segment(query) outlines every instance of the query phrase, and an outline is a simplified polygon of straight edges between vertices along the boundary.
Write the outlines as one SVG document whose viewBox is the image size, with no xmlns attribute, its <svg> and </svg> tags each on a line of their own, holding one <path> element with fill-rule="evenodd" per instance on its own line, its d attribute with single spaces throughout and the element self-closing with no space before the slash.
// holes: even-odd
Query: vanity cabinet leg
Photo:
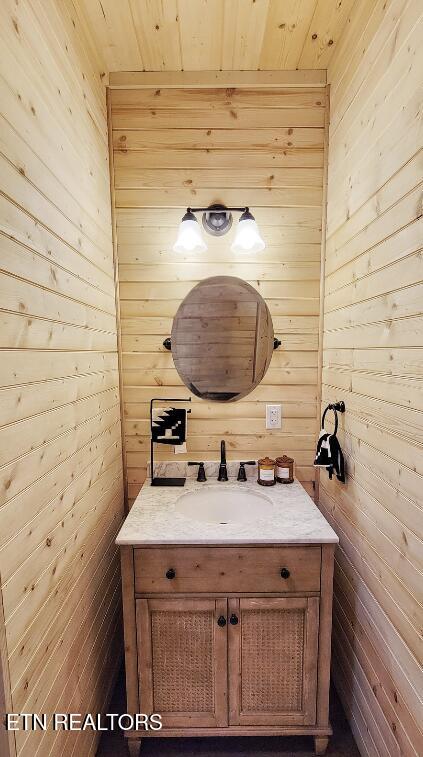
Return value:
<svg viewBox="0 0 423 757">
<path fill-rule="evenodd" d="M 317 755 L 323 755 L 327 752 L 326 751 L 328 745 L 329 739 L 328 737 L 316 737 L 318 736 L 314 737 L 315 753 Z"/>
<path fill-rule="evenodd" d="M 140 752 L 141 740 L 142 739 L 127 739 L 127 743 L 128 751 L 130 757 L 138 757 Z"/>
</svg>

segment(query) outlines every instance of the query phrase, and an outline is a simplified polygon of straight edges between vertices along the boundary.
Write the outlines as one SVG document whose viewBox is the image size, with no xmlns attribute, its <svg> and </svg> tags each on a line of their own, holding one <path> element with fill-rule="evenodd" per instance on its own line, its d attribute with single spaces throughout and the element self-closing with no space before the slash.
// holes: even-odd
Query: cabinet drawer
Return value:
<svg viewBox="0 0 423 757">
<path fill-rule="evenodd" d="M 320 576 L 321 548 L 317 546 L 303 547 L 200 547 L 134 548 L 135 589 L 136 593 L 151 593 L 222 592 L 257 593 L 316 592 L 320 590 Z"/>
</svg>

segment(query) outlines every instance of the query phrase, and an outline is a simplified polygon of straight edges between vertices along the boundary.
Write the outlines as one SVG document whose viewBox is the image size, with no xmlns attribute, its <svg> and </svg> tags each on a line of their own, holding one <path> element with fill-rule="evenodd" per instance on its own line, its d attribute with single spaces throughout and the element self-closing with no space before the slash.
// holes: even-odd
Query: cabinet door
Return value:
<svg viewBox="0 0 423 757">
<path fill-rule="evenodd" d="M 136 601 L 139 686 L 141 713 L 161 713 L 164 727 L 207 727 L 224 726 L 228 724 L 227 702 L 227 599 L 184 599 L 140 599 Z"/>
<path fill-rule="evenodd" d="M 262 598 L 258 599 L 230 599 L 228 615 L 229 669 L 229 725 L 310 725 L 315 723 L 316 713 L 317 660 L 318 652 L 318 611 L 319 603 L 317 598 Z"/>
</svg>

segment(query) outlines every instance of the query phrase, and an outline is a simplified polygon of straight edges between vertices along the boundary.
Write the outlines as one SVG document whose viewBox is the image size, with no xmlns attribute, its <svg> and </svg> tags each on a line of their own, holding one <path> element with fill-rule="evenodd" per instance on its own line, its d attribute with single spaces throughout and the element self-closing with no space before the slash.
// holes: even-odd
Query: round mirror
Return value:
<svg viewBox="0 0 423 757">
<path fill-rule="evenodd" d="M 273 350 L 273 326 L 269 309 L 260 294 L 251 286 L 239 278 L 226 276 L 219 276 L 206 279 L 195 286 L 182 302 L 173 321 L 171 337 L 171 346 L 175 367 L 183 382 L 193 394 L 206 400 L 219 401 L 234 401 L 247 395 L 261 382 L 269 366 Z"/>
</svg>

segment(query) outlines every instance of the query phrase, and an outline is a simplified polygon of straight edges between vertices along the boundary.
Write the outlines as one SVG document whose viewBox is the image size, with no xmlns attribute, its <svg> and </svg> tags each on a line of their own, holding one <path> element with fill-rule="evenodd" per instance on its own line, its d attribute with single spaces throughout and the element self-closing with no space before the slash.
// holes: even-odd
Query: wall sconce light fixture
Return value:
<svg viewBox="0 0 423 757">
<path fill-rule="evenodd" d="M 241 213 L 234 240 L 231 246 L 231 250 L 236 253 L 247 252 L 254 253 L 259 252 L 265 248 L 265 244 L 262 238 L 257 224 L 248 207 L 240 207 L 228 208 L 222 205 L 212 205 L 207 208 L 188 208 L 180 224 L 177 239 L 173 247 L 174 252 L 202 252 L 206 250 L 207 246 L 202 236 L 200 227 L 195 213 L 202 212 L 202 224 L 204 229 L 213 236 L 222 236 L 228 232 L 232 225 L 232 213 L 237 212 Z"/>
<path fill-rule="evenodd" d="M 173 246 L 173 250 L 178 253 L 183 252 L 203 252 L 207 250 L 207 246 L 203 240 L 198 221 L 191 209 L 188 208 L 180 224 L 176 241 Z"/>
</svg>

